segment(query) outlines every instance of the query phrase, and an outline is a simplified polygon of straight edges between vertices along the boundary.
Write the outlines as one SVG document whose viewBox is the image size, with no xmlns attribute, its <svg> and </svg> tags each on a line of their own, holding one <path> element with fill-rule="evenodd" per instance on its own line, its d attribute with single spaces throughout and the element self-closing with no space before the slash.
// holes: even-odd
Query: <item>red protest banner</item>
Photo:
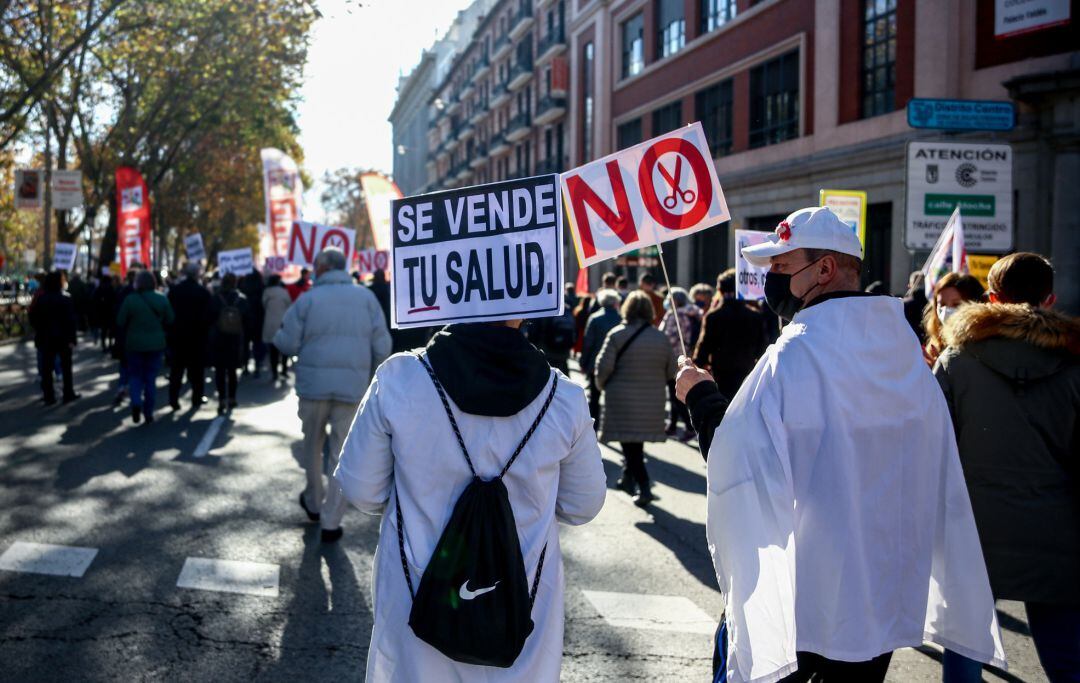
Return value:
<svg viewBox="0 0 1080 683">
<path fill-rule="evenodd" d="M 129 267 L 136 262 L 148 267 L 152 265 L 151 258 L 152 230 L 150 220 L 150 205 L 146 183 L 140 173 L 134 168 L 123 166 L 117 168 L 115 174 L 116 186 L 118 247 L 121 276 L 125 275 Z"/>
<path fill-rule="evenodd" d="M 299 221 L 294 221 L 288 242 L 287 259 L 288 263 L 309 267 L 313 266 L 315 257 L 319 251 L 332 246 L 342 251 L 348 264 L 352 262 L 355 244 L 355 230 L 348 228 L 322 225 L 314 223 Z"/>
<path fill-rule="evenodd" d="M 730 216 L 701 125 L 696 123 L 577 168 L 560 176 L 563 194 L 569 208 L 568 218 L 580 264 L 584 267 L 629 251 L 675 239 L 729 220 Z"/>
</svg>

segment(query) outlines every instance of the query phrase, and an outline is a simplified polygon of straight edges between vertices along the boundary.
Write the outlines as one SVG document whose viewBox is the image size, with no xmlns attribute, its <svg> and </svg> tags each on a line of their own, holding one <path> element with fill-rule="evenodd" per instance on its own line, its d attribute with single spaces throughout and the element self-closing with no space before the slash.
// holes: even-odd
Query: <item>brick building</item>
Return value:
<svg viewBox="0 0 1080 683">
<path fill-rule="evenodd" d="M 471 41 L 460 50 L 432 95 L 427 164 L 428 191 L 570 168 L 696 120 L 703 123 L 733 218 L 730 223 L 665 245 L 673 279 L 682 284 L 711 280 L 733 261 L 734 228 L 771 229 L 788 211 L 817 203 L 819 189 L 864 190 L 868 195 L 866 262 L 868 280 L 883 279 L 895 293 L 903 290 L 908 273 L 926 257 L 905 249 L 905 143 L 916 140 L 1009 142 L 1013 147 L 1014 248 L 1041 252 L 1054 258 L 1064 307 L 1080 309 L 1080 167 L 1078 81 L 1080 74 L 1080 0 L 1069 0 L 1068 21 L 1020 35 L 996 35 L 995 20 L 1006 9 L 1000 0 L 498 0 L 478 23 Z M 905 108 L 911 97 L 1010 100 L 1017 104 L 1017 126 L 1008 133 L 949 133 L 909 128 Z"/>
</svg>

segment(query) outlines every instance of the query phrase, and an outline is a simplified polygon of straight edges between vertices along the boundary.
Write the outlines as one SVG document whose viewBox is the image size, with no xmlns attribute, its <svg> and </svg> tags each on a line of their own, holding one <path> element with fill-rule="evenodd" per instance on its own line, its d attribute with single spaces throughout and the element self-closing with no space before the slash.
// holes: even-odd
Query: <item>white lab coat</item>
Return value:
<svg viewBox="0 0 1080 683">
<path fill-rule="evenodd" d="M 994 605 L 946 403 L 924 360 L 897 298 L 851 297 L 824 301 L 798 313 L 756 365 L 735 396 L 708 450 L 708 539 L 720 588 L 727 597 L 729 680 L 734 683 L 775 681 L 797 670 L 796 651 L 809 651 L 836 660 L 864 661 L 895 649 L 931 641 L 970 657 L 1006 667 Z"/>
<path fill-rule="evenodd" d="M 514 666 L 505 669 L 457 663 L 416 637 L 408 624 L 412 602 L 402 569 L 397 536 L 394 485 L 402 498 L 407 556 L 416 587 L 459 496 L 472 478 L 429 375 L 414 356 L 401 354 L 389 358 L 377 371 L 359 409 L 343 449 L 335 475 L 349 501 L 366 513 L 384 513 L 373 571 L 374 622 L 367 662 L 367 681 L 436 682 L 559 681 L 563 643 L 563 570 L 556 519 L 571 524 L 585 524 L 599 513 L 605 500 L 606 478 L 583 390 L 560 374 L 555 397 L 531 440 L 504 478 L 515 517 L 529 584 L 533 579 L 542 547 L 548 546 L 532 616 L 535 626 Z M 550 382 L 531 404 L 512 417 L 486 417 L 464 413 L 453 406 L 454 414 L 479 475 L 486 480 L 498 474 L 534 420 L 550 390 Z"/>
</svg>

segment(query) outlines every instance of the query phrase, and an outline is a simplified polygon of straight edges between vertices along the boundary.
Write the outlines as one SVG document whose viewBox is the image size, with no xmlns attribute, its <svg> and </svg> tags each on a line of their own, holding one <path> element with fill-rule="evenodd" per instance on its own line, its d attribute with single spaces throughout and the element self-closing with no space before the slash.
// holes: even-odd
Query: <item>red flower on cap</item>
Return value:
<svg viewBox="0 0 1080 683">
<path fill-rule="evenodd" d="M 786 220 L 779 223 L 775 231 L 776 234 L 781 241 L 788 241 L 791 237 L 792 233 L 790 223 Z"/>
</svg>

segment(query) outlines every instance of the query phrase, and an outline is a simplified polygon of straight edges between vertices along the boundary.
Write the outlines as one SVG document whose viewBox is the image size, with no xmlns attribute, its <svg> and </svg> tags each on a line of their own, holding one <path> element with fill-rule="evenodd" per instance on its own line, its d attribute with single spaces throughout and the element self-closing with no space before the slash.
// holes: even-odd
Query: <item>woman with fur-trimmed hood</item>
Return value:
<svg viewBox="0 0 1080 683">
<path fill-rule="evenodd" d="M 1080 362 L 1080 321 L 1049 309 L 1054 302 L 1052 267 L 1042 256 L 1022 252 L 1000 259 L 989 272 L 989 304 L 967 304 L 948 321 L 943 336 L 948 346 L 934 368 L 952 413 L 961 461 L 995 598 L 1025 601 L 1031 630 L 1042 664 L 1051 680 L 1077 680 L 1077 653 L 1058 650 L 1055 645 L 1080 642 Z"/>
</svg>

